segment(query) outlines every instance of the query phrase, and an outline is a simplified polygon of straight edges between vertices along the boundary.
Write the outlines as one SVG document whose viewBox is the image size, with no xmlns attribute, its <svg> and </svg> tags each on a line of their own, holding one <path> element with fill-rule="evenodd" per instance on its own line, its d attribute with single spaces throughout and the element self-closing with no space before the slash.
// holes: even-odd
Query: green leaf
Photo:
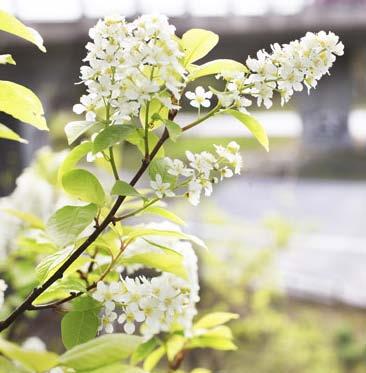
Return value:
<svg viewBox="0 0 366 373">
<path fill-rule="evenodd" d="M 16 63 L 12 56 L 9 54 L 2 54 L 4 55 L 0 55 L 0 64 L 11 64 L 16 65 Z"/>
<path fill-rule="evenodd" d="M 46 52 L 46 49 L 43 44 L 43 39 L 37 31 L 32 28 L 26 26 L 16 18 L 10 14 L 4 11 L 0 11 L 0 30 L 10 33 L 26 40 L 36 45 L 42 52 Z"/>
<path fill-rule="evenodd" d="M 71 150 L 66 157 L 60 167 L 58 173 L 58 179 L 61 184 L 62 177 L 65 173 L 72 170 L 75 166 L 82 158 L 86 156 L 86 154 L 92 151 L 92 146 L 93 146 L 91 142 L 83 142 Z"/>
<path fill-rule="evenodd" d="M 182 43 L 185 53 L 184 65 L 187 65 L 196 61 L 204 57 L 215 47 L 219 40 L 218 35 L 210 31 L 202 29 L 192 29 L 183 34 L 182 39 Z"/>
<path fill-rule="evenodd" d="M 98 122 L 90 121 L 73 121 L 66 124 L 66 125 L 64 130 L 68 141 L 69 146 L 70 145 L 86 132 L 93 127 L 98 124 Z"/>
<path fill-rule="evenodd" d="M 197 369 L 193 369 L 190 373 L 212 373 L 212 371 L 204 368 L 195 368 Z"/>
<path fill-rule="evenodd" d="M 162 346 L 161 346 L 150 354 L 145 360 L 142 368 L 148 372 L 152 372 L 151 371 L 159 362 L 165 354 L 165 348 Z"/>
<path fill-rule="evenodd" d="M 168 118 L 169 110 L 168 108 L 161 103 L 158 99 L 154 98 L 149 102 L 149 112 L 148 119 L 149 129 L 154 129 L 158 128 L 162 123 L 163 125 L 164 120 Z M 141 107 L 140 114 L 139 116 L 142 127 L 146 126 L 145 125 L 146 117 L 146 105 L 145 105 Z"/>
<path fill-rule="evenodd" d="M 66 173 L 62 177 L 62 185 L 65 191 L 72 196 L 81 200 L 88 202 L 94 203 L 99 206 L 103 206 L 105 201 L 105 194 L 103 188 L 97 178 L 90 172 L 86 170 L 80 169 L 75 169 Z"/>
<path fill-rule="evenodd" d="M 96 137 L 93 142 L 93 152 L 94 154 L 102 151 L 124 140 L 134 132 L 136 128 L 134 126 L 126 125 L 111 125 L 100 132 Z"/>
<path fill-rule="evenodd" d="M 86 206 L 65 206 L 58 210 L 52 215 L 47 224 L 47 232 L 51 238 L 58 246 L 63 247 L 73 243 L 83 230 L 90 225 L 97 213 L 98 207 L 94 204 L 90 204 Z"/>
<path fill-rule="evenodd" d="M 160 245 L 150 241 L 146 240 L 147 242 L 163 251 L 163 253 L 149 252 L 138 254 L 131 256 L 121 258 L 120 262 L 124 264 L 142 264 L 148 267 L 154 268 L 162 271 L 172 273 L 184 279 L 188 279 L 188 274 L 186 269 L 184 265 L 184 256 L 181 254 L 169 248 Z"/>
<path fill-rule="evenodd" d="M 211 348 L 213 349 L 226 351 L 233 350 L 237 350 L 237 346 L 233 343 L 231 339 L 213 336 L 199 336 L 191 339 L 185 346 L 185 348 L 189 349 L 202 348 Z"/>
<path fill-rule="evenodd" d="M 168 166 L 167 162 L 165 158 L 161 159 L 154 159 L 150 162 L 148 170 L 151 181 L 156 179 L 156 175 L 159 174 L 164 182 L 169 182 L 172 189 L 174 189 L 174 186 L 177 179 L 177 177 L 170 174 L 169 174 L 168 170 Z"/>
<path fill-rule="evenodd" d="M 29 373 L 29 370 L 27 369 L 23 369 L 22 367 L 13 365 L 9 360 L 1 356 L 0 357 L 0 373 L 10 373 L 8 372 L 15 373 Z"/>
<path fill-rule="evenodd" d="M 215 312 L 204 316 L 198 321 L 194 324 L 194 328 L 197 329 L 205 329 L 212 328 L 216 326 L 224 324 L 234 319 L 238 319 L 239 315 L 235 313 L 223 312 Z"/>
<path fill-rule="evenodd" d="M 111 192 L 112 195 L 128 196 L 132 196 L 141 197 L 141 194 L 132 186 L 126 182 L 125 182 L 121 180 L 117 180 L 114 185 Z"/>
<path fill-rule="evenodd" d="M 146 373 L 145 371 L 140 368 L 123 364 L 121 363 L 116 363 L 111 365 L 105 366 L 101 368 L 95 369 L 97 370 L 88 371 L 88 373 Z"/>
<path fill-rule="evenodd" d="M 68 349 L 85 342 L 89 341 L 95 337 L 98 329 L 99 324 L 99 320 L 96 312 L 92 310 L 88 310 L 86 311 L 73 311 L 66 314 L 63 318 L 61 324 L 61 331 L 62 339 L 64 346 Z"/>
<path fill-rule="evenodd" d="M 166 345 L 167 355 L 170 362 L 174 360 L 175 356 L 183 349 L 186 342 L 186 338 L 182 336 L 178 335 L 174 335 L 167 341 Z"/>
<path fill-rule="evenodd" d="M 137 336 L 115 333 L 117 334 L 104 335 L 72 348 L 59 357 L 60 364 L 77 370 L 83 372 L 89 372 L 94 369 L 102 368 L 106 365 L 110 365 L 128 357 L 137 349 L 138 345 L 142 342 L 142 338 Z"/>
<path fill-rule="evenodd" d="M 20 363 L 25 367 L 32 370 L 34 372 L 42 372 L 46 371 L 52 367 L 57 364 L 58 356 L 54 353 L 43 351 L 34 351 L 24 349 L 20 347 L 15 344 L 0 338 L 0 352 L 11 360 L 16 361 Z"/>
<path fill-rule="evenodd" d="M 144 343 L 139 345 L 135 352 L 132 354 L 131 358 L 131 362 L 134 366 L 143 360 L 154 351 L 156 347 L 158 347 L 159 343 L 157 338 L 151 338 L 151 339 Z"/>
<path fill-rule="evenodd" d="M 246 67 L 241 63 L 234 60 L 228 59 L 217 59 L 204 64 L 200 66 L 196 66 L 190 69 L 191 71 L 189 75 L 188 79 L 192 81 L 198 78 L 209 75 L 226 72 L 233 72 L 237 71 L 240 72 L 244 72 L 248 71 Z"/>
<path fill-rule="evenodd" d="M 144 213 L 152 214 L 153 215 L 157 215 L 169 220 L 177 224 L 184 226 L 186 225 L 184 221 L 178 216 L 172 212 L 162 207 L 156 206 L 150 206 L 143 210 Z"/>
<path fill-rule="evenodd" d="M 75 298 L 71 303 L 73 312 L 74 311 L 85 311 L 92 310 L 96 311 L 100 310 L 101 306 L 101 303 L 97 301 L 89 295 L 84 295 L 86 296 L 82 296 Z"/>
<path fill-rule="evenodd" d="M 175 237 L 183 240 L 187 240 L 192 242 L 201 247 L 207 249 L 207 247 L 203 241 L 197 237 L 193 235 L 186 234 L 182 232 L 171 230 L 163 230 L 143 228 L 133 228 L 130 232 L 126 238 L 128 241 L 132 241 L 140 237 L 153 236 L 162 236 Z"/>
<path fill-rule="evenodd" d="M 182 133 L 182 130 L 180 126 L 176 123 L 167 119 L 164 121 L 169 134 L 169 138 L 174 142 L 176 142 L 176 141 Z"/>
<path fill-rule="evenodd" d="M 269 141 L 266 133 L 265 130 L 261 124 L 252 116 L 235 110 L 230 109 L 223 112 L 231 115 L 237 119 L 246 126 L 253 135 L 258 141 L 266 150 L 268 153 L 269 149 Z"/>
<path fill-rule="evenodd" d="M 10 208 L 0 208 L 0 210 L 5 212 L 8 214 L 13 216 L 17 218 L 27 225 L 32 228 L 38 229 L 42 229 L 42 231 L 45 227 L 45 226 L 42 220 L 38 217 L 30 213 Z"/>
<path fill-rule="evenodd" d="M 44 111 L 41 103 L 38 97 L 29 89 L 21 85 L 7 81 L 0 81 L 0 111 L 4 112 L 23 122 L 27 123 L 41 130 L 48 130 L 48 129 L 44 115 Z"/>
<path fill-rule="evenodd" d="M 134 131 L 130 134 L 126 140 L 127 141 L 132 144 L 136 146 L 143 156 L 145 152 L 144 137 L 144 130 L 140 128 Z M 159 138 L 155 133 L 151 132 L 148 133 L 149 146 L 152 150 L 159 140 Z M 163 147 L 161 147 L 155 157 L 155 159 L 161 158 L 164 157 L 164 151 Z"/>
<path fill-rule="evenodd" d="M 0 123 L 0 138 L 3 138 L 9 140 L 17 141 L 21 143 L 28 143 L 28 141 L 22 138 L 15 132 L 6 126 Z"/>
</svg>

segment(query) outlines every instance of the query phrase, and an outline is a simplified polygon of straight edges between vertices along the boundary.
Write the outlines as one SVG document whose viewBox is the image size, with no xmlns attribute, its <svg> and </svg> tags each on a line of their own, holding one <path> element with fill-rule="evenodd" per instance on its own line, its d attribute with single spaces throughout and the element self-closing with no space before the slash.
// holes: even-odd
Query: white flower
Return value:
<svg viewBox="0 0 366 373">
<path fill-rule="evenodd" d="M 129 305 L 124 309 L 123 313 L 119 316 L 118 321 L 120 324 L 124 324 L 123 328 L 127 334 L 133 334 L 135 330 L 135 321 L 137 322 L 141 322 L 145 320 L 145 316 L 143 312 L 138 309 L 138 307 Z"/>
<path fill-rule="evenodd" d="M 188 199 L 190 203 L 194 206 L 197 206 L 200 202 L 200 198 L 202 190 L 202 186 L 200 182 L 196 179 L 194 179 L 190 181 L 188 185 Z"/>
<path fill-rule="evenodd" d="M 0 279 L 0 310 L 1 308 L 2 307 L 4 303 L 4 299 L 5 291 L 7 290 L 8 286 L 4 280 L 2 279 Z"/>
<path fill-rule="evenodd" d="M 166 196 L 171 197 L 175 196 L 174 192 L 170 190 L 170 183 L 164 183 L 160 174 L 156 174 L 154 182 L 153 179 L 150 183 L 151 186 L 158 198 L 162 198 Z"/>
<path fill-rule="evenodd" d="M 180 160 L 176 159 L 173 160 L 169 158 L 165 158 L 166 161 L 168 166 L 167 171 L 170 175 L 176 176 L 180 176 L 180 175 L 188 177 L 192 175 L 192 170 L 186 167 L 184 163 Z"/>
<path fill-rule="evenodd" d="M 105 332 L 109 334 L 113 333 L 114 329 L 113 322 L 117 319 L 117 315 L 116 313 L 112 311 L 106 310 L 101 319 L 101 323 L 98 329 L 100 331 L 105 330 Z"/>
<path fill-rule="evenodd" d="M 205 91 L 202 86 L 198 86 L 197 88 L 196 86 L 195 92 L 189 91 L 186 92 L 185 95 L 190 101 L 190 105 L 194 107 L 199 108 L 202 106 L 208 108 L 211 104 L 209 100 L 212 96 L 212 92 L 210 91 L 205 92 Z"/>
<path fill-rule="evenodd" d="M 113 282 L 108 285 L 101 281 L 98 281 L 96 290 L 93 294 L 93 298 L 100 302 L 104 303 L 105 309 L 112 311 L 115 307 L 115 302 L 123 302 L 125 290 L 120 282 Z"/>
<path fill-rule="evenodd" d="M 46 345 L 39 337 L 33 336 L 28 338 L 22 343 L 22 347 L 25 349 L 32 351 L 45 351 L 46 349 Z"/>
</svg>

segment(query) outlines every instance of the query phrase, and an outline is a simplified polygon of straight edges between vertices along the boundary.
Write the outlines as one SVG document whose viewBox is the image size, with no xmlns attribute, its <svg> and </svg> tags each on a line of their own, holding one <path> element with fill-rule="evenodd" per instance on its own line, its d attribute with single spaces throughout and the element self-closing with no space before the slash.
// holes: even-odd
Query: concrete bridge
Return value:
<svg viewBox="0 0 366 373">
<path fill-rule="evenodd" d="M 180 13 L 171 16 L 171 22 L 176 25 L 179 34 L 190 28 L 197 27 L 211 29 L 220 35 L 220 43 L 210 55 L 210 59 L 223 57 L 244 60 L 251 54 L 273 42 L 286 42 L 301 36 L 307 31 L 331 30 L 339 34 L 346 47 L 346 54 L 337 60 L 336 65 L 332 70 L 332 76 L 324 78 L 320 83 L 317 90 L 310 96 L 305 93 L 296 96 L 294 108 L 300 113 L 303 123 L 303 143 L 309 149 L 322 149 L 347 148 L 351 144 L 347 125 L 348 115 L 355 97 L 366 98 L 366 42 L 364 37 L 366 29 L 366 0 L 333 1 L 325 0 L 311 1 L 301 0 L 290 2 L 300 5 L 295 10 L 290 7 L 291 14 L 283 14 L 268 0 L 256 1 L 263 5 L 262 13 L 255 15 L 245 15 L 245 2 L 238 0 L 200 1 L 201 6 L 198 10 L 192 6 L 193 1 L 176 1 L 182 5 Z M 86 8 L 92 1 L 65 1 L 64 8 L 69 4 L 80 3 L 80 9 L 68 20 L 58 20 L 57 8 L 53 9 L 54 19 L 30 22 L 26 22 L 37 29 L 44 37 L 48 52 L 44 55 L 32 46 L 24 44 L 21 40 L 2 34 L 0 41 L 1 51 L 12 52 L 17 62 L 17 67 L 5 66 L 1 68 L 0 79 L 12 80 L 30 87 L 41 97 L 48 117 L 62 108 L 70 110 L 82 92 L 83 87 L 74 85 L 78 78 L 81 61 L 85 54 L 84 46 L 88 39 L 87 32 L 96 20 L 85 16 L 91 11 Z M 3 160 L 0 167 L 0 195 L 12 189 L 12 175 L 5 175 L 3 171 L 12 166 L 16 175 L 29 160 L 34 150 L 47 141 L 47 135 L 34 130 L 28 126 L 21 126 L 3 114 L 0 118 L 0 122 L 10 123 L 27 138 L 33 140 L 27 146 L 1 141 Z M 129 11 L 128 15 L 164 9 L 154 9 L 151 1 L 130 1 L 133 6 Z M 42 0 L 12 0 L 14 13 L 27 18 L 20 5 L 29 7 L 31 3 L 51 4 Z M 157 0 L 153 3 L 158 7 L 170 2 Z"/>
</svg>

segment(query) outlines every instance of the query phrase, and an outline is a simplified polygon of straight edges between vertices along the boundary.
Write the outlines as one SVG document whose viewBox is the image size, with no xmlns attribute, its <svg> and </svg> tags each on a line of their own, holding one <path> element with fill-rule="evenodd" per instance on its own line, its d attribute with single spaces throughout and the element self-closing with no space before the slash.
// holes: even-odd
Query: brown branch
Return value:
<svg viewBox="0 0 366 373">
<path fill-rule="evenodd" d="M 64 273 L 70 266 L 99 236 L 107 227 L 112 222 L 115 215 L 127 196 L 119 196 L 108 214 L 102 222 L 98 224 L 93 232 L 70 256 L 48 280 L 40 286 L 33 289 L 26 299 L 4 320 L 0 322 L 0 332 L 4 330 L 8 327 L 21 315 L 28 310 L 34 310 L 35 308 L 32 303 L 54 283 L 63 277 Z M 129 184 L 133 186 L 137 183 L 148 167 L 150 162 L 156 155 L 163 144 L 169 137 L 169 134 L 166 128 L 165 128 L 164 132 L 150 154 L 149 160 L 144 159 L 139 169 Z M 70 300 L 77 296 L 78 293 L 70 295 Z M 66 298 L 61 301 L 66 302 Z"/>
</svg>

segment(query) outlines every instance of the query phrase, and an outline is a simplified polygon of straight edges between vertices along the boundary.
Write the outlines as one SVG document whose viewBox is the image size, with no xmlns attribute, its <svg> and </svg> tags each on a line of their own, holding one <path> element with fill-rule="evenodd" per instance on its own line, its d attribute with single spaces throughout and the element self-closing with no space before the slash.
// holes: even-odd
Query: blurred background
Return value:
<svg viewBox="0 0 366 373">
<path fill-rule="evenodd" d="M 214 372 L 347 373 L 366 372 L 366 59 L 366 0 L 65 0 L 61 1 L 35 0 L 0 0 L 0 7 L 11 12 L 39 31 L 45 40 L 47 52 L 44 56 L 35 48 L 7 35 L 1 35 L 0 45 L 2 50 L 11 52 L 17 61 L 16 69 L 9 65 L 1 69 L 0 78 L 24 84 L 36 92 L 42 100 L 51 132 L 46 134 L 17 123 L 5 114 L 0 114 L 0 121 L 8 124 L 31 143 L 26 145 L 0 140 L 0 195 L 5 196 L 13 190 L 16 177 L 31 161 L 37 149 L 46 145 L 57 151 L 67 147 L 63 130 L 65 123 L 76 119 L 71 110 L 83 91 L 83 87 L 76 84 L 90 28 L 100 16 L 118 13 L 130 18 L 142 13 L 157 12 L 168 15 L 180 35 L 190 28 L 207 28 L 219 34 L 221 42 L 207 58 L 232 58 L 240 61 L 275 42 L 288 42 L 310 31 L 330 30 L 338 34 L 345 45 L 345 55 L 338 59 L 329 76 L 322 79 L 310 96 L 305 92 L 298 94 L 283 109 L 277 101 L 270 111 L 252 112 L 269 132 L 271 151 L 266 154 L 240 124 L 229 118 L 213 118 L 192 132 L 177 145 L 167 144 L 172 156 L 183 157 L 185 150 L 199 151 L 214 143 L 225 143 L 234 138 L 242 147 L 245 170 L 241 176 L 227 181 L 217 188 L 212 198 L 197 209 L 176 205 L 176 210 L 187 217 L 192 232 L 204 237 L 213 250 L 202 255 L 202 297 L 201 310 L 215 309 L 239 312 L 243 317 L 233 325 L 240 348 L 236 354 L 194 355 L 188 364 L 205 359 Z M 139 161 L 138 155 L 127 145 L 121 153 L 122 162 L 130 171 Z M 188 122 L 194 114 L 183 101 L 184 109 L 177 121 Z M 196 84 L 205 86 L 218 84 L 214 79 L 203 79 Z"/>
</svg>

